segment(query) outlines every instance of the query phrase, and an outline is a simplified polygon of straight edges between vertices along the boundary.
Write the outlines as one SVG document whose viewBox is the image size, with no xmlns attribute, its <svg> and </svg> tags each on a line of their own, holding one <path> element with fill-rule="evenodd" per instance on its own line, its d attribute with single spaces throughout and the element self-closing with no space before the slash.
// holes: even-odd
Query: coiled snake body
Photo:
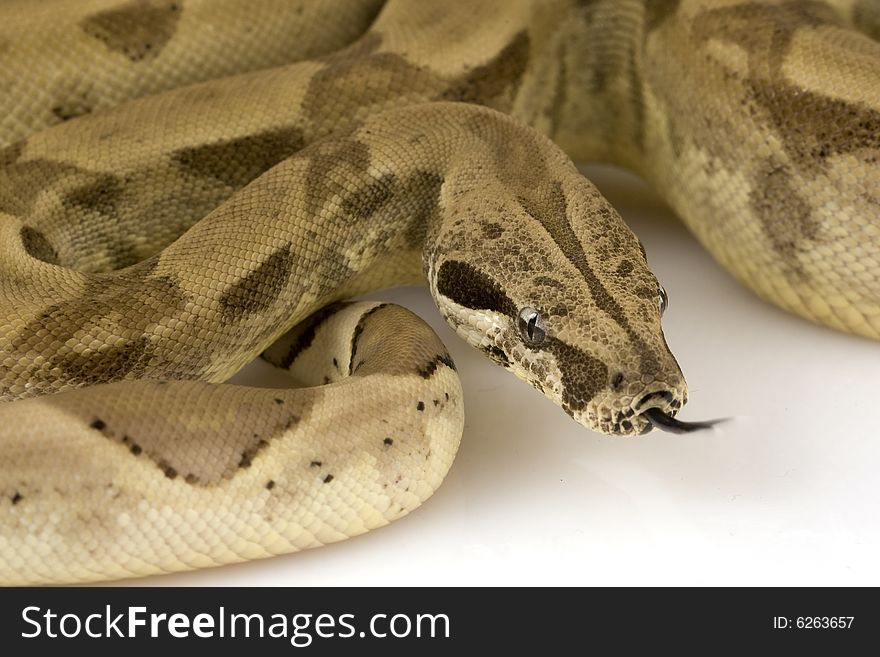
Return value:
<svg viewBox="0 0 880 657">
<path fill-rule="evenodd" d="M 183 570 L 288 552 L 334 541 L 380 526 L 414 509 L 438 487 L 455 454 L 463 423 L 460 386 L 447 351 L 429 329 L 395 305 L 341 303 L 349 295 L 425 279 L 443 315 L 463 338 L 545 394 L 585 427 L 614 435 L 642 434 L 656 425 L 690 429 L 673 417 L 687 400 L 686 384 L 659 326 L 665 298 L 637 239 L 569 159 L 602 159 L 634 168 L 660 191 L 717 259 L 760 295 L 807 318 L 871 337 L 880 335 L 880 52 L 880 12 L 872 1 L 625 0 L 451 3 L 330 1 L 321 3 L 95 0 L 88 2 L 9 3 L 2 8 L 0 150 L 0 396 L 0 504 L 0 582 L 84 581 Z M 245 388 L 221 383 L 259 354 L 307 387 L 281 390 Z"/>
</svg>

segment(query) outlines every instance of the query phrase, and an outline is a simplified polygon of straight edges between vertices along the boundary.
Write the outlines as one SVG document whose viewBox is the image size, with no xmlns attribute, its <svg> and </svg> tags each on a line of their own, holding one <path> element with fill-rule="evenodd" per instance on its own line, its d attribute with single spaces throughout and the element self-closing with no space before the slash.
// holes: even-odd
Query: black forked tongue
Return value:
<svg viewBox="0 0 880 657">
<path fill-rule="evenodd" d="M 708 428 L 723 420 L 717 420 L 698 422 L 687 422 L 681 421 L 669 415 L 655 406 L 644 411 L 642 414 L 656 427 L 666 431 L 679 434 L 686 433 Z"/>
</svg>

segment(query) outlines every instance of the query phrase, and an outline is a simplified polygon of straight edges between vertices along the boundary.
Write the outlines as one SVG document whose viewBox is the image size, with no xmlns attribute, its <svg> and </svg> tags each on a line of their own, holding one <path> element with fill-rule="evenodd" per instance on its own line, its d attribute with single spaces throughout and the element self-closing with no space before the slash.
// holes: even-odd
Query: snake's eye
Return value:
<svg viewBox="0 0 880 657">
<path fill-rule="evenodd" d="M 668 296 L 665 288 L 661 285 L 659 288 L 660 294 L 659 299 L 660 313 L 662 317 L 668 306 Z"/>
<path fill-rule="evenodd" d="M 545 332 L 543 320 L 538 312 L 533 308 L 529 307 L 525 307 L 519 312 L 518 324 L 521 335 L 524 341 L 528 344 L 535 346 L 542 344 L 545 339 Z"/>
</svg>

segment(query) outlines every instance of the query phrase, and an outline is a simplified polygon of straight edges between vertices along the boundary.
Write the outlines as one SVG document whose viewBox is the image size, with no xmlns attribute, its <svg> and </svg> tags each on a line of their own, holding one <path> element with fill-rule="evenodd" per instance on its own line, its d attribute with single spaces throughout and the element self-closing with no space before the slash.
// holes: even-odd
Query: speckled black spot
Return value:
<svg viewBox="0 0 880 657">
<path fill-rule="evenodd" d="M 440 364 L 446 365 L 450 369 L 454 371 L 457 370 L 452 359 L 448 354 L 438 354 L 435 358 L 428 362 L 427 365 L 423 366 L 418 369 L 418 374 L 424 379 L 428 379 L 433 376 Z"/>
<path fill-rule="evenodd" d="M 23 498 L 23 497 L 17 490 L 13 496 L 12 495 L 11 501 L 13 505 L 17 505 Z"/>
<path fill-rule="evenodd" d="M 627 259 L 623 259 L 620 263 L 617 268 L 616 272 L 618 276 L 623 277 L 627 276 L 634 270 L 634 266 L 632 262 Z"/>
<path fill-rule="evenodd" d="M 240 468 L 247 468 L 251 466 L 254 459 L 260 451 L 267 447 L 269 444 L 266 440 L 260 439 L 254 444 L 248 447 L 242 454 L 238 466 Z"/>
<path fill-rule="evenodd" d="M 425 407 L 425 405 L 423 401 L 418 401 L 416 407 L 419 412 L 424 411 Z"/>
<path fill-rule="evenodd" d="M 326 485 L 326 483 L 330 483 L 334 478 L 335 477 L 331 474 L 329 474 L 324 477 L 323 481 Z"/>
<path fill-rule="evenodd" d="M 320 467 L 322 466 L 322 462 L 320 461 L 314 460 L 310 462 L 310 467 Z"/>
<path fill-rule="evenodd" d="M 393 439 L 389 437 L 387 437 L 383 440 L 383 444 L 386 446 L 390 446 L 393 445 Z"/>
<path fill-rule="evenodd" d="M 90 427 L 99 431 L 103 431 L 107 428 L 106 422 L 98 418 L 90 423 Z"/>
<path fill-rule="evenodd" d="M 272 490 L 275 486 L 275 481 L 273 480 L 269 480 L 266 484 L 265 486 L 267 490 Z"/>
</svg>

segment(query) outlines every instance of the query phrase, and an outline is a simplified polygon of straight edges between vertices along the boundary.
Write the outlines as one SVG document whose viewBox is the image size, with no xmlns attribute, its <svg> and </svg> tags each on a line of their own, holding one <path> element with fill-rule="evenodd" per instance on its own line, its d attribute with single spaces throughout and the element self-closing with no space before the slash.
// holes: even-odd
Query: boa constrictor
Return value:
<svg viewBox="0 0 880 657">
<path fill-rule="evenodd" d="M 343 303 L 345 297 L 392 285 L 426 280 L 444 317 L 466 341 L 537 388 L 589 429 L 616 435 L 692 427 L 673 418 L 687 399 L 684 379 L 665 342 L 660 321 L 666 295 L 649 269 L 639 241 L 568 158 L 611 161 L 635 170 L 657 188 L 715 257 L 756 293 L 804 317 L 865 336 L 880 337 L 880 23 L 875 0 L 643 0 L 424 2 L 420 0 L 293 2 L 278 0 L 42 0 L 0 6 L 0 233 L 0 397 L 0 505 L 0 581 L 7 583 L 85 581 L 182 570 L 267 556 L 332 542 L 381 526 L 413 509 L 433 492 L 451 464 L 464 425 L 460 386 L 445 348 L 428 328 L 395 305 Z M 221 383 L 260 353 L 305 387 L 277 391 Z"/>
</svg>

